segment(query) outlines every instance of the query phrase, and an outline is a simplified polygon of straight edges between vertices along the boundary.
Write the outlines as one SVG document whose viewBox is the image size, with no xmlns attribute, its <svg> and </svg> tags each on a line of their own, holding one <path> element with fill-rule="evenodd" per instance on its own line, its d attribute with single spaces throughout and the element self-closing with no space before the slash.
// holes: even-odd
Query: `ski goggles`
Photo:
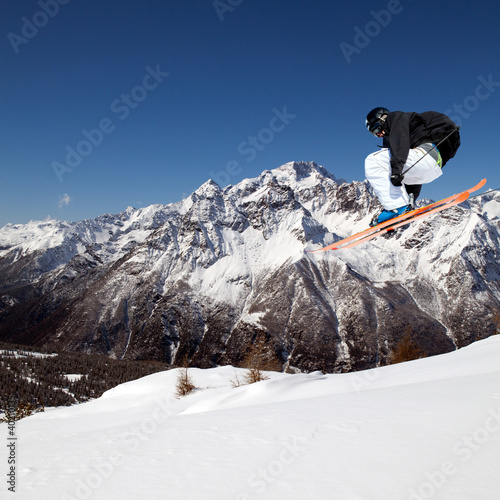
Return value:
<svg viewBox="0 0 500 500">
<path fill-rule="evenodd" d="M 385 123 L 385 119 L 381 119 L 373 123 L 369 123 L 366 119 L 365 124 L 368 131 L 373 135 L 377 137 L 379 136 L 377 134 L 381 133 Z"/>
</svg>

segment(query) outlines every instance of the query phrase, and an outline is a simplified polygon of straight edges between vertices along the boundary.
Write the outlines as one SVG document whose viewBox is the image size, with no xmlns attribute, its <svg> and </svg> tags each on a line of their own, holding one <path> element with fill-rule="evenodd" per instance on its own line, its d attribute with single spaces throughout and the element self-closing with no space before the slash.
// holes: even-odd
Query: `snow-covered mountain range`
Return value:
<svg viewBox="0 0 500 500">
<path fill-rule="evenodd" d="M 152 206 L 74 223 L 58 221 L 32 222 L 25 225 L 8 225 L 0 230 L 0 340 L 104 353 L 117 358 L 158 359 L 172 363 L 187 361 L 200 367 L 239 363 L 257 334 L 265 338 L 268 367 L 306 370 L 345 371 L 382 365 L 405 332 L 410 332 L 414 341 L 427 355 L 447 352 L 494 333 L 499 327 L 500 293 L 500 196 L 492 192 L 409 226 L 390 237 L 381 237 L 353 249 L 309 255 L 303 250 L 319 247 L 365 228 L 379 205 L 367 183 L 341 181 L 315 163 L 293 162 L 223 189 L 210 180 L 187 198 L 175 204 Z"/>
</svg>

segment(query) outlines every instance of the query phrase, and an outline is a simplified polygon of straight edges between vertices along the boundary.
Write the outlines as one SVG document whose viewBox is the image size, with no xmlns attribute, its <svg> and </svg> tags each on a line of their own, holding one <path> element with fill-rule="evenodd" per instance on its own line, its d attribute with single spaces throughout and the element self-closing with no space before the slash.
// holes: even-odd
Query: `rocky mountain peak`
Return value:
<svg viewBox="0 0 500 500">
<path fill-rule="evenodd" d="M 216 196 L 220 196 L 222 194 L 222 190 L 216 182 L 211 179 L 209 179 L 194 192 L 191 196 L 196 199 L 203 198 L 212 198 Z"/>
<path fill-rule="evenodd" d="M 498 216 L 500 212 L 500 197 L 488 194 L 448 211 L 351 250 L 311 255 L 303 251 L 324 245 L 366 227 L 378 205 L 366 182 L 345 183 L 314 162 L 291 162 L 224 189 L 209 180 L 182 202 L 127 210 L 76 223 L 50 222 L 5 227 L 0 230 L 0 339 L 103 353 L 118 358 L 157 359 L 173 363 L 187 359 L 194 365 L 238 364 L 257 335 L 265 339 L 267 361 L 277 369 L 343 371 L 384 364 L 405 332 L 410 332 L 416 344 L 428 355 L 448 351 L 494 332 L 497 328 L 500 292 Z"/>
<path fill-rule="evenodd" d="M 287 174 L 291 176 L 295 182 L 312 176 L 317 179 L 323 177 L 336 181 L 335 175 L 333 175 L 324 168 L 318 165 L 314 162 L 299 161 L 295 161 L 284 164 L 273 171 L 279 174 Z"/>
</svg>

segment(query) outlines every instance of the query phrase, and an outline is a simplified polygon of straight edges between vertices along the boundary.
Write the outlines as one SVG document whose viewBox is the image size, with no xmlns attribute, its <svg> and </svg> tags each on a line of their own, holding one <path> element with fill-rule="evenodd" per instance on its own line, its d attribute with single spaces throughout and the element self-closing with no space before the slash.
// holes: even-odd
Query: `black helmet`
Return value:
<svg viewBox="0 0 500 500">
<path fill-rule="evenodd" d="M 386 116 L 391 112 L 387 108 L 381 107 L 376 107 L 368 113 L 365 123 L 367 130 L 375 136 L 381 131 L 385 122 Z"/>
</svg>

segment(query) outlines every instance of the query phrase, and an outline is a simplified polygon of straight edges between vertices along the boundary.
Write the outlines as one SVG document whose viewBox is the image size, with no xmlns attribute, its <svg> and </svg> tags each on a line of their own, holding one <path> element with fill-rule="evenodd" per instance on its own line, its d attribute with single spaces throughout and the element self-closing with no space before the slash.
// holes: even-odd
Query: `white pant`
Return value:
<svg viewBox="0 0 500 500">
<path fill-rule="evenodd" d="M 409 198 L 404 186 L 399 187 L 393 186 L 390 181 L 391 171 L 389 149 L 385 148 L 368 156 L 365 161 L 365 174 L 380 202 L 386 210 L 392 210 L 409 204 Z M 442 171 L 434 159 L 429 154 L 424 157 L 425 153 L 422 149 L 415 148 L 409 150 L 408 158 L 403 169 L 404 179 L 403 183 L 409 185 L 430 183 L 442 175 Z M 418 161 L 418 162 L 406 175 L 405 172 Z"/>
</svg>

